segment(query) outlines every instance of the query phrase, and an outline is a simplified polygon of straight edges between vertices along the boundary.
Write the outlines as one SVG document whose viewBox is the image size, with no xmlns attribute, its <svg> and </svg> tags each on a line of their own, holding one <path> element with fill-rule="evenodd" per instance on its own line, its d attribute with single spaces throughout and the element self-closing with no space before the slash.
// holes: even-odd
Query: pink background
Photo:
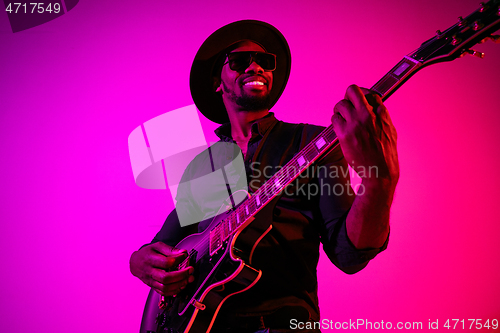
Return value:
<svg viewBox="0 0 500 333">
<path fill-rule="evenodd" d="M 137 332 L 148 287 L 129 274 L 128 261 L 130 253 L 152 239 L 173 205 L 168 191 L 143 190 L 134 184 L 127 148 L 127 135 L 143 122 L 172 109 L 192 104 L 188 83 L 190 64 L 199 46 L 209 34 L 226 23 L 241 19 L 260 19 L 275 25 L 288 38 L 293 58 L 290 82 L 274 110 L 281 120 L 328 125 L 332 109 L 350 83 L 370 87 L 408 53 L 439 29 L 443 30 L 479 7 L 474 0 L 292 1 L 82 1 L 71 11 L 56 20 L 13 35 L 6 14 L 0 13 L 0 243 L 0 332 Z M 388 250 L 372 261 L 364 271 L 352 276 L 344 275 L 323 257 L 318 268 L 321 316 L 330 320 L 409 321 L 439 321 L 440 328 L 447 318 L 488 320 L 500 318 L 500 253 L 499 249 L 500 125 L 499 103 L 500 45 L 489 43 L 476 47 L 487 54 L 485 60 L 469 57 L 428 68 L 417 74 L 386 102 L 398 131 L 401 175 L 392 212 L 391 239 Z M 204 119 L 206 134 L 216 127 Z"/>
</svg>

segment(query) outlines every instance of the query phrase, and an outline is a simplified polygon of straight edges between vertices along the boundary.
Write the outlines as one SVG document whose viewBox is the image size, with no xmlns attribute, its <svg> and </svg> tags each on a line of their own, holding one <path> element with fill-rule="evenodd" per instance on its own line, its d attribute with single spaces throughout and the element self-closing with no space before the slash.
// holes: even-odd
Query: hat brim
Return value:
<svg viewBox="0 0 500 333">
<path fill-rule="evenodd" d="M 190 89 L 193 100 L 199 111 L 206 117 L 212 121 L 221 124 L 228 122 L 229 120 L 227 113 L 220 94 L 215 92 L 213 78 L 213 70 L 220 55 L 227 47 L 237 42 L 244 40 L 251 40 L 263 46 L 267 52 L 274 53 L 277 57 L 277 63 L 275 71 L 273 73 L 273 85 L 270 95 L 270 108 L 275 104 L 281 95 L 285 87 L 289 77 L 291 66 L 291 56 L 289 47 L 283 35 L 274 27 L 267 23 L 255 20 L 243 20 L 231 23 L 217 30 L 207 38 L 198 51 L 193 62 L 190 74 Z"/>
</svg>

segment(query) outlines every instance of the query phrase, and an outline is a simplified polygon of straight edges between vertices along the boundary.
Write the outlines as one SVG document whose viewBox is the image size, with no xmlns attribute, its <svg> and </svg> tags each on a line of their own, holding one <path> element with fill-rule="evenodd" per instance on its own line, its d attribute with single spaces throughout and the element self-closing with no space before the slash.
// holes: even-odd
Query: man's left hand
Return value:
<svg viewBox="0 0 500 333">
<path fill-rule="evenodd" d="M 397 139 L 397 134 L 388 112 L 379 95 L 367 89 L 361 88 L 355 85 L 350 85 L 346 91 L 345 98 L 335 105 L 332 120 L 333 127 L 338 137 L 342 151 L 347 161 L 363 180 L 363 184 L 368 185 L 373 184 L 394 191 L 396 185 L 399 178 L 399 166 L 396 143 Z"/>
</svg>

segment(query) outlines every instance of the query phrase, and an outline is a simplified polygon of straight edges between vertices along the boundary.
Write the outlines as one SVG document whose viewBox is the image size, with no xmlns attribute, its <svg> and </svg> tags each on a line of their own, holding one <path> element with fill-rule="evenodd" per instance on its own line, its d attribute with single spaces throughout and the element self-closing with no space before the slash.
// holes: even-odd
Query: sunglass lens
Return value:
<svg viewBox="0 0 500 333">
<path fill-rule="evenodd" d="M 260 66 L 267 71 L 271 71 L 275 70 L 276 64 L 276 60 L 273 54 L 258 52 L 235 52 L 228 54 L 229 69 L 236 71 L 243 71 L 251 65 L 252 59 Z"/>
<path fill-rule="evenodd" d="M 243 52 L 236 52 L 228 55 L 229 65 L 230 69 L 237 71 L 245 70 L 250 64 L 251 58 L 251 53 Z"/>
<path fill-rule="evenodd" d="M 255 61 L 265 70 L 269 71 L 273 71 L 275 68 L 275 59 L 274 55 L 266 53 L 257 53 L 254 57 Z"/>
</svg>

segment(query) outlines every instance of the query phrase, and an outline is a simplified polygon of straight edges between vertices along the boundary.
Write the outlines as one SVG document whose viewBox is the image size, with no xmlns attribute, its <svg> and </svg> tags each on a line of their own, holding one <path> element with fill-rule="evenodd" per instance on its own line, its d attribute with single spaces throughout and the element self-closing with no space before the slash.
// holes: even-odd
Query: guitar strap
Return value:
<svg viewBox="0 0 500 333">
<path fill-rule="evenodd" d="M 272 132 L 274 128 L 274 127 L 281 121 L 277 120 L 270 126 L 259 143 L 259 144 L 252 158 L 251 165 L 254 165 L 265 143 Z M 248 185 L 249 191 L 253 189 L 250 187 L 252 186 Z M 261 184 L 265 183 L 261 180 L 260 184 Z M 262 171 L 260 174 L 263 175 Z"/>
<path fill-rule="evenodd" d="M 254 154 L 252 159 L 252 163 L 256 162 L 256 160 L 263 146 L 273 129 L 279 121 L 276 121 L 269 127 L 264 136 L 261 140 Z"/>
<path fill-rule="evenodd" d="M 229 182 L 226 174 L 224 166 L 223 166 L 219 169 L 221 169 L 224 179 L 227 191 L 228 191 L 228 197 L 230 198 L 232 207 L 235 207 L 235 203 L 233 198 L 232 195 Z M 211 147 L 210 145 L 208 148 L 212 171 L 214 174 L 215 170 L 213 158 Z"/>
</svg>

